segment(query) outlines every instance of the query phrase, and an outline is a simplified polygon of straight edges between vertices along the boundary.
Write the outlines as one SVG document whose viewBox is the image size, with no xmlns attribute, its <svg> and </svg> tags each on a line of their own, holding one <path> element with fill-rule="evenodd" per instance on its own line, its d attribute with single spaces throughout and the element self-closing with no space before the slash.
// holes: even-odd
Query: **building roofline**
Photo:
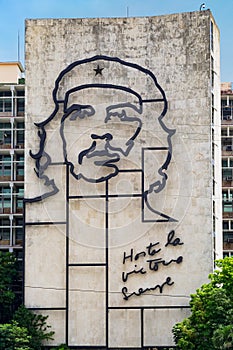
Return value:
<svg viewBox="0 0 233 350">
<path fill-rule="evenodd" d="M 21 63 L 22 62 L 16 61 L 11 61 L 7 62 L 0 62 L 0 66 L 3 65 L 17 65 L 22 73 L 23 71 L 24 73 L 24 69 Z"/>
</svg>

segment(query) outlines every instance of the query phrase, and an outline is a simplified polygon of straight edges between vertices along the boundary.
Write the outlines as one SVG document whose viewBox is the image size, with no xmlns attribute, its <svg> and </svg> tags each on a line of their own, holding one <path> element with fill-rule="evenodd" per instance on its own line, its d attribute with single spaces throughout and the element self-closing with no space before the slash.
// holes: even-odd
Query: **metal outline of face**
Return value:
<svg viewBox="0 0 233 350">
<path fill-rule="evenodd" d="M 74 163 L 69 158 L 67 147 L 68 140 L 65 135 L 65 121 L 68 119 L 74 121 L 78 118 L 82 119 L 95 116 L 96 111 L 93 105 L 88 105 L 72 104 L 69 108 L 65 107 L 65 111 L 66 111 L 61 120 L 60 133 L 63 144 L 63 151 L 65 163 L 70 166 L 70 172 L 77 180 L 82 179 L 91 183 L 97 183 L 109 180 L 109 179 L 118 175 L 119 169 L 115 163 L 119 162 L 121 158 L 121 155 L 127 157 L 134 145 L 134 141 L 137 137 L 141 130 L 142 122 L 140 118 L 136 117 L 127 116 L 125 109 L 129 108 L 136 112 L 141 116 L 142 112 L 142 105 L 139 100 L 138 106 L 129 102 L 115 104 L 107 106 L 105 111 L 102 112 L 107 114 L 104 119 L 104 123 L 106 124 L 113 118 L 117 117 L 122 122 L 137 122 L 138 124 L 134 133 L 125 143 L 126 148 L 112 146 L 111 142 L 114 137 L 111 132 L 100 135 L 92 133 L 91 135 L 92 143 L 90 147 L 81 151 L 78 151 L 78 162 L 81 166 L 84 157 L 89 158 L 102 157 L 103 160 L 97 160 L 93 163 L 98 167 L 103 166 L 114 172 L 111 172 L 105 176 L 91 178 L 84 175 L 81 168 L 79 173 L 76 172 Z M 98 150 L 96 147 L 98 139 L 105 141 L 104 149 Z M 121 108 L 121 114 L 116 110 Z M 111 159 L 105 159 L 109 157 Z"/>
<path fill-rule="evenodd" d="M 29 154 L 35 161 L 35 172 L 38 178 L 44 181 L 44 185 L 49 188 L 47 192 L 33 198 L 24 198 L 25 202 L 35 202 L 40 201 L 48 197 L 55 195 L 59 190 L 54 180 L 49 178 L 46 174 L 46 170 L 52 162 L 50 155 L 45 151 L 46 137 L 46 125 L 55 118 L 59 110 L 61 104 L 66 105 L 68 97 L 66 92 L 64 98 L 60 99 L 58 98 L 58 94 L 62 80 L 65 76 L 78 66 L 88 64 L 95 62 L 97 64 L 100 62 L 110 62 L 118 64 L 133 70 L 135 73 L 139 72 L 148 77 L 153 81 L 155 90 L 160 93 L 161 98 L 154 98 L 153 89 L 151 91 L 147 99 L 142 99 L 140 94 L 126 86 L 121 86 L 109 84 L 105 84 L 105 85 L 97 83 L 87 84 L 73 88 L 69 91 L 76 91 L 85 87 L 112 87 L 133 93 L 140 100 L 140 104 L 150 102 L 163 102 L 164 107 L 158 119 L 162 128 L 167 134 L 167 139 L 168 149 L 167 158 L 158 171 L 162 178 L 162 181 L 157 181 L 149 185 L 149 188 L 142 194 L 148 207 L 147 199 L 149 194 L 153 192 L 158 193 L 164 188 L 167 178 L 166 171 L 170 163 L 172 155 L 172 146 L 171 139 L 176 130 L 168 128 L 163 121 L 163 119 L 167 112 L 168 106 L 166 96 L 164 91 L 158 83 L 154 74 L 148 69 L 142 67 L 137 64 L 125 61 L 117 57 L 113 57 L 101 55 L 97 55 L 92 57 L 73 62 L 62 71 L 61 71 L 56 80 L 54 89 L 52 95 L 55 106 L 53 111 L 47 119 L 39 123 L 34 124 L 39 128 L 38 135 L 40 140 L 39 145 L 39 152 L 33 153 L 30 149 Z"/>
</svg>

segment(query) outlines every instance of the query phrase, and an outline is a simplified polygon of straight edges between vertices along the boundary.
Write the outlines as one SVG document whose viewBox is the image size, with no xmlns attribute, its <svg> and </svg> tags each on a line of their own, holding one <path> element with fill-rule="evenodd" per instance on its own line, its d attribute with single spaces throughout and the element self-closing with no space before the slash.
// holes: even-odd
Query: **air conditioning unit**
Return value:
<svg viewBox="0 0 233 350">
<path fill-rule="evenodd" d="M 232 176 L 227 176 L 226 179 L 228 181 L 232 181 L 233 180 Z"/>
<path fill-rule="evenodd" d="M 228 115 L 227 118 L 227 120 L 232 120 L 232 116 L 230 115 Z"/>
</svg>

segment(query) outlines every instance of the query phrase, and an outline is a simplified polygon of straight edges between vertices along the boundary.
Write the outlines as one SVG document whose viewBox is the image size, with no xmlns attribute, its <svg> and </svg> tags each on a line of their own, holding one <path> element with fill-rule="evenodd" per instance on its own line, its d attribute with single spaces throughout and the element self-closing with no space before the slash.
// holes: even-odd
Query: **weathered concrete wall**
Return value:
<svg viewBox="0 0 233 350">
<path fill-rule="evenodd" d="M 189 295 L 205 282 L 213 266 L 212 207 L 211 124 L 212 113 L 211 90 L 210 12 L 205 11 L 157 17 L 92 19 L 26 20 L 26 78 L 27 84 L 26 149 L 31 150 L 33 157 L 27 157 L 26 168 L 26 240 L 25 301 L 27 306 L 35 308 L 49 315 L 49 321 L 57 332 L 53 344 L 65 342 L 72 346 L 98 346 L 117 348 L 173 345 L 171 327 L 188 315 Z M 219 48 L 214 55 L 217 76 L 219 76 Z"/>
</svg>

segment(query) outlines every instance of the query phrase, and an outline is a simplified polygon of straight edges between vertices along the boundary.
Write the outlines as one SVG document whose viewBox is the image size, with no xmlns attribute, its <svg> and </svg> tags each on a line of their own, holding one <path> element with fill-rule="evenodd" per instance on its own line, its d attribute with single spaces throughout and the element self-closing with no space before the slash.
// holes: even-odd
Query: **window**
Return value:
<svg viewBox="0 0 233 350">
<path fill-rule="evenodd" d="M 224 233 L 224 242 L 233 243 L 233 232 L 231 231 L 227 232 L 229 233 Z"/>
<path fill-rule="evenodd" d="M 10 177 L 11 175 L 11 156 L 5 155 L 0 155 L 0 177 Z"/>
<path fill-rule="evenodd" d="M 11 189 L 8 187 L 0 187 L 0 207 L 2 208 L 2 212 L 9 213 L 11 212 Z"/>
<path fill-rule="evenodd" d="M 222 167 L 228 167 L 228 163 L 227 159 L 222 159 Z"/>
<path fill-rule="evenodd" d="M 17 178 L 19 176 L 24 176 L 24 156 L 22 155 L 17 155 L 16 160 L 16 174 Z"/>
<path fill-rule="evenodd" d="M 23 208 L 23 202 L 24 192 L 24 188 L 22 187 L 17 187 L 16 198 L 16 211 L 20 211 L 21 212 Z"/>
<path fill-rule="evenodd" d="M 10 243 L 10 220 L 7 218 L 1 218 L 0 221 L 0 245 L 9 245 Z"/>
<path fill-rule="evenodd" d="M 10 222 L 9 218 L 1 218 L 0 221 L 0 227 L 6 226 L 4 227 L 10 227 Z"/>
<path fill-rule="evenodd" d="M 18 245 L 20 244 L 20 246 L 23 242 L 23 229 L 22 227 L 18 227 L 16 228 L 15 229 L 15 244 Z"/>
<path fill-rule="evenodd" d="M 24 123 L 22 122 L 18 122 L 17 125 L 16 137 L 17 139 L 17 145 L 21 145 L 24 144 Z"/>
<path fill-rule="evenodd" d="M 230 106 L 226 106 L 222 108 L 222 118 L 225 120 L 231 120 L 232 118 L 232 113 L 233 115 L 232 111 L 232 107 Z"/>
<path fill-rule="evenodd" d="M 228 251 L 230 252 L 228 252 L 224 251 L 223 254 L 223 258 L 228 257 L 229 257 L 233 256 L 233 252 Z"/>
<path fill-rule="evenodd" d="M 223 200 L 226 200 L 228 197 L 228 191 L 227 190 L 223 190 L 222 193 Z"/>
<path fill-rule="evenodd" d="M 224 168 L 222 171 L 222 177 L 224 181 L 229 180 L 227 181 L 231 181 L 233 180 L 232 175 L 232 169 L 228 168 Z"/>
<path fill-rule="evenodd" d="M 11 91 L 0 91 L 0 112 L 11 112 L 12 110 L 12 106 Z"/>
<path fill-rule="evenodd" d="M 229 228 L 228 221 L 223 221 L 223 225 L 221 226 L 223 226 L 223 230 L 228 230 Z"/>
<path fill-rule="evenodd" d="M 23 90 L 18 90 L 17 92 L 17 96 L 25 96 L 25 91 Z"/>
<path fill-rule="evenodd" d="M 10 245 L 10 228 L 4 227 L 0 227 L 0 245 Z"/>
<path fill-rule="evenodd" d="M 13 230 L 14 228 L 14 241 L 16 245 L 22 245 L 23 239 L 23 219 L 21 218 L 14 218 L 13 225 L 14 225 Z"/>
<path fill-rule="evenodd" d="M 232 202 L 227 202 L 223 201 L 223 213 L 232 213 L 233 211 L 233 207 Z"/>
<path fill-rule="evenodd" d="M 223 201 L 229 200 L 227 201 L 232 201 L 233 197 L 233 190 L 229 190 L 231 189 L 227 190 L 224 190 L 222 191 L 222 195 Z"/>
<path fill-rule="evenodd" d="M 11 142 L 11 124 L 9 123 L 0 123 L 0 144 L 4 145 L 9 144 L 10 146 Z"/>
<path fill-rule="evenodd" d="M 232 142 L 231 138 L 222 138 L 222 145 L 223 147 L 228 146 L 232 147 L 230 146 L 232 146 Z"/>
<path fill-rule="evenodd" d="M 221 108 L 226 105 L 227 105 L 227 100 L 224 98 L 222 98 L 221 101 Z"/>
<path fill-rule="evenodd" d="M 227 136 L 227 129 L 225 128 L 226 129 L 221 129 L 221 135 L 223 136 Z"/>
<path fill-rule="evenodd" d="M 18 98 L 17 101 L 17 115 L 22 115 L 24 113 L 25 109 L 25 102 L 24 98 Z"/>
</svg>

